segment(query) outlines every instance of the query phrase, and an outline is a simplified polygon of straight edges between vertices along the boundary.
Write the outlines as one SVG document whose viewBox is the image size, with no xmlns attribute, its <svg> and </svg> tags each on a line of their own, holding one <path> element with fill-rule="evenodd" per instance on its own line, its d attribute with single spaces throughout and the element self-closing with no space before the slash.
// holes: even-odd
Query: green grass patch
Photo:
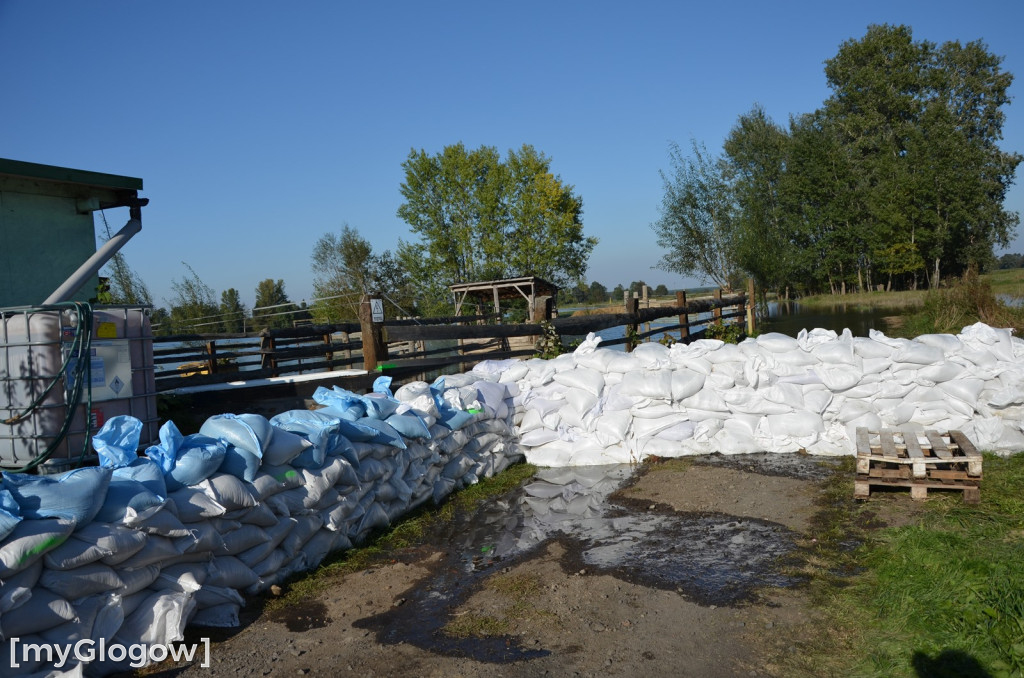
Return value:
<svg viewBox="0 0 1024 678">
<path fill-rule="evenodd" d="M 536 621 L 551 614 L 537 608 L 535 602 L 543 586 L 539 576 L 534 574 L 526 575 L 503 573 L 492 577 L 487 581 L 486 590 L 496 593 L 501 602 L 500 613 L 492 615 L 469 612 L 455 617 L 445 628 L 446 632 L 456 637 L 484 637 L 509 634 L 513 629 L 514 623 L 526 620 Z"/>
<path fill-rule="evenodd" d="M 928 291 L 923 306 L 920 311 L 907 317 L 899 332 L 901 336 L 912 337 L 927 333 L 959 333 L 964 327 L 980 321 L 994 327 L 1014 328 L 1019 336 L 1024 327 L 1024 308 L 1010 306 L 997 299 L 988 276 L 980 276 L 969 272 L 961 278 L 954 281 L 947 287 Z"/>
<path fill-rule="evenodd" d="M 813 630 L 802 657 L 791 659 L 793 675 L 892 676 L 987 676 L 998 678 L 1024 675 L 1024 454 L 1007 458 L 985 455 L 981 504 L 965 505 L 960 492 L 931 491 L 918 520 L 904 527 L 865 531 L 858 521 L 866 511 L 894 498 L 880 492 L 844 517 L 837 513 L 827 523 L 840 532 L 867 537 L 863 546 L 850 554 L 838 554 L 822 548 L 814 565 L 820 571 L 854 568 L 859 574 L 813 586 L 816 603 L 826 612 L 829 631 Z"/>
<path fill-rule="evenodd" d="M 983 279 L 988 282 L 994 294 L 1005 294 L 1013 297 L 1024 298 L 1024 268 L 1016 269 L 1002 269 L 993 271 L 982 276 Z"/>
<path fill-rule="evenodd" d="M 483 480 L 451 495 L 439 506 L 428 502 L 408 514 L 387 529 L 371 537 L 362 545 L 327 557 L 316 570 L 299 575 L 288 583 L 286 595 L 267 600 L 266 610 L 272 611 L 317 595 L 338 579 L 354 572 L 365 570 L 390 559 L 396 551 L 422 544 L 426 535 L 440 524 L 452 520 L 458 511 L 471 511 L 486 499 L 501 495 L 517 487 L 535 474 L 538 467 L 524 463 L 514 465 L 494 477 Z"/>
</svg>

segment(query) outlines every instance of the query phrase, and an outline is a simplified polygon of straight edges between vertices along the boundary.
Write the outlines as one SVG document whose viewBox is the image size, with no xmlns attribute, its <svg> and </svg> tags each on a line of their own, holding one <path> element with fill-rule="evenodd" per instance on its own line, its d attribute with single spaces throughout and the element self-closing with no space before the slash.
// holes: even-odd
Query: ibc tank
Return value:
<svg viewBox="0 0 1024 678">
<path fill-rule="evenodd" d="M 74 467 L 84 455 L 87 462 L 97 458 L 88 441 L 110 417 L 129 414 L 143 422 L 140 445 L 145 446 L 158 441 L 158 423 L 152 341 L 148 307 L 106 306 L 93 308 L 90 353 L 92 400 L 90 405 L 87 391 L 83 388 L 81 402 L 74 406 L 69 402 L 75 368 L 74 359 L 61 371 L 76 336 L 86 329 L 73 305 L 0 309 L 0 468 L 17 469 L 29 464 L 53 445 L 54 450 L 48 460 L 39 466 L 39 472 L 59 472 Z M 69 417 L 70 426 L 64 439 L 56 440 Z M 45 390 L 56 378 L 57 384 L 43 397 Z"/>
</svg>

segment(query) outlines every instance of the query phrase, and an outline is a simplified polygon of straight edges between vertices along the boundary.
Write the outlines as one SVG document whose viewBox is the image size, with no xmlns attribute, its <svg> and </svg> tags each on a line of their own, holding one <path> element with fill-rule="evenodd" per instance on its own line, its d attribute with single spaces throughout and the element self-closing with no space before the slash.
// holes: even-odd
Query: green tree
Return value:
<svg viewBox="0 0 1024 678">
<path fill-rule="evenodd" d="M 754 279 L 758 289 L 763 293 L 769 290 L 783 291 L 794 269 L 794 236 L 791 223 L 783 209 L 781 192 L 789 140 L 788 134 L 768 117 L 762 107 L 756 106 L 749 112 L 741 116 L 727 137 L 724 146 L 727 162 L 727 170 L 738 210 L 731 241 L 738 264 Z"/>
<path fill-rule="evenodd" d="M 726 177 L 726 165 L 721 159 L 710 156 L 704 146 L 692 140 L 690 156 L 686 156 L 676 144 L 670 145 L 671 174 L 661 173 L 664 189 L 660 218 L 652 226 L 657 236 L 657 244 L 667 251 L 657 264 L 657 268 L 687 276 L 696 276 L 703 281 L 710 281 L 725 288 L 738 267 L 735 257 L 734 228 L 736 217 L 735 194 Z"/>
<path fill-rule="evenodd" d="M 510 153 L 504 163 L 495 148 L 485 146 L 469 152 L 461 143 L 448 146 L 435 155 L 413 150 L 402 166 L 406 175 L 400 189 L 404 200 L 397 213 L 419 238 L 419 242 L 399 244 L 399 257 L 417 285 L 447 285 L 459 282 L 536 275 L 565 288 L 581 279 L 596 239 L 582 235 L 582 200 L 557 176 L 550 173 L 550 159 L 527 145 Z M 423 262 L 423 266 L 411 267 L 413 257 Z"/>
<path fill-rule="evenodd" d="M 315 244 L 312 259 L 312 269 L 314 273 L 314 291 L 318 299 L 312 310 L 315 318 L 321 323 L 357 319 L 360 302 L 364 294 L 387 297 L 393 304 L 401 308 L 402 315 L 415 313 L 415 301 L 407 275 L 398 259 L 388 250 L 377 256 L 373 251 L 372 245 L 353 228 L 345 224 L 339 233 L 326 233 Z"/>
<path fill-rule="evenodd" d="M 219 308 L 214 299 L 214 290 L 201 279 L 191 266 L 182 261 L 189 273 L 180 280 L 172 280 L 171 287 L 175 295 L 170 304 L 170 324 L 175 334 L 192 333 L 215 333 L 220 331 Z"/>
<path fill-rule="evenodd" d="M 282 279 L 274 280 L 270 278 L 261 281 L 256 288 L 256 298 L 252 316 L 255 326 L 261 328 L 283 328 L 292 326 L 292 311 L 296 310 L 296 305 L 290 302 L 284 288 L 284 283 Z"/>
<path fill-rule="evenodd" d="M 609 298 L 609 293 L 607 288 L 602 284 L 596 281 L 593 281 L 588 288 L 587 293 L 586 301 L 591 304 L 597 304 L 606 303 Z"/>
<path fill-rule="evenodd" d="M 234 288 L 229 288 L 221 293 L 220 311 L 223 331 L 230 333 L 240 333 L 244 331 L 247 311 L 244 305 L 241 301 L 239 291 Z"/>
<path fill-rule="evenodd" d="M 658 284 L 654 289 L 653 294 L 656 296 L 665 296 L 669 295 L 669 290 L 665 284 Z"/>
<path fill-rule="evenodd" d="M 110 299 L 105 303 L 152 306 L 152 298 L 147 286 L 140 276 L 129 265 L 122 251 L 117 251 L 105 265 L 104 270 L 108 279 Z M 104 213 L 100 211 L 104 226 L 105 237 L 103 238 L 104 242 L 113 237 Z"/>
</svg>

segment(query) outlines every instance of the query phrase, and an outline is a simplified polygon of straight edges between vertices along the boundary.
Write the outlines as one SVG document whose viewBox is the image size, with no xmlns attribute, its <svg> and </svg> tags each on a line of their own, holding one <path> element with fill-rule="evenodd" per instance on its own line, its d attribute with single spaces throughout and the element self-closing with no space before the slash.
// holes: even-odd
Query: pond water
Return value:
<svg viewBox="0 0 1024 678">
<path fill-rule="evenodd" d="M 821 328 L 841 333 L 848 327 L 854 336 L 868 336 L 871 329 L 886 332 L 892 327 L 889 319 L 900 315 L 900 309 L 871 307 L 849 304 L 838 304 L 828 307 L 806 307 L 796 301 L 784 302 L 769 302 L 769 318 L 761 327 L 761 331 L 779 332 L 794 337 L 803 329 Z"/>
</svg>

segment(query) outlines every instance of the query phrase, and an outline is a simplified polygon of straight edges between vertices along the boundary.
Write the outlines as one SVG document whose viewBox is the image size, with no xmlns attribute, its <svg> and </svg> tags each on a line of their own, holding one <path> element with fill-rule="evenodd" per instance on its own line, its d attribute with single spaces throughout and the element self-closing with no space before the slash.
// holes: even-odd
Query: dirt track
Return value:
<svg viewBox="0 0 1024 678">
<path fill-rule="evenodd" d="M 811 460 L 798 461 L 799 468 L 773 468 L 763 460 L 727 460 L 723 462 L 652 466 L 612 496 L 610 514 L 616 520 L 670 520 L 698 528 L 691 536 L 671 535 L 653 551 L 661 559 L 651 567 L 632 567 L 628 550 L 637 544 L 619 544 L 620 565 L 604 567 L 586 561 L 595 550 L 568 535 L 551 538 L 515 558 L 485 564 L 471 577 L 457 567 L 457 547 L 424 546 L 398 553 L 395 560 L 334 582 L 315 599 L 256 618 L 213 647 L 211 668 L 158 666 L 150 675 L 169 676 L 489 676 L 779 676 L 771 658 L 791 650 L 815 619 L 798 584 L 779 576 L 781 558 L 757 559 L 764 550 L 757 539 L 770 538 L 791 556 L 799 546 L 811 543 L 823 471 Z M 698 555 L 717 549 L 750 560 L 735 567 L 743 578 L 722 583 L 714 578 L 722 562 L 701 563 Z"/>
</svg>

